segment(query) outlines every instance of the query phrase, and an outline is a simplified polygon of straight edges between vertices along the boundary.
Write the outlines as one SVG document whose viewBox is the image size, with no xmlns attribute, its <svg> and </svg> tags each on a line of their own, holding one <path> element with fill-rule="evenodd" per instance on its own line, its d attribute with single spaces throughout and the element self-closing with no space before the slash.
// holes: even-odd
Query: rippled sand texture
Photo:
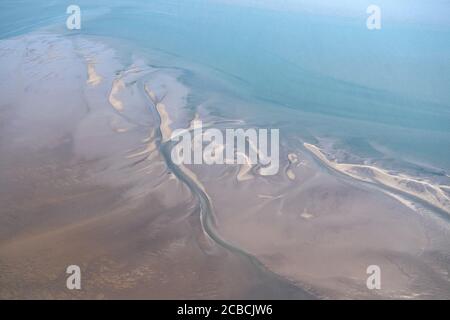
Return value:
<svg viewBox="0 0 450 320">
<path fill-rule="evenodd" d="M 328 160 L 326 156 L 322 153 L 320 149 L 313 145 L 306 143 L 303 145 L 326 165 L 355 179 L 367 182 L 379 183 L 380 184 L 416 197 L 436 207 L 449 214 L 450 214 L 450 197 L 444 191 L 447 186 L 434 185 L 427 181 L 423 181 L 407 176 L 400 174 L 396 175 L 380 168 L 367 165 L 352 164 L 338 163 Z"/>
<path fill-rule="evenodd" d="M 167 138 L 170 123 L 182 127 L 190 122 L 182 109 L 188 91 L 177 79 L 177 72 L 162 72 L 139 60 L 128 66 L 120 65 L 115 58 L 115 52 L 105 46 L 75 37 L 67 38 L 45 34 L 38 34 L 0 41 L 0 100 L 0 298 L 202 298 L 299 297 L 297 288 L 260 272 L 248 259 L 218 246 L 205 235 L 199 216 L 198 203 L 190 190 L 171 173 L 159 150 L 162 140 Z M 73 264 L 80 265 L 82 272 L 82 291 L 66 290 L 66 267 Z M 143 86 L 149 86 L 160 103 L 156 111 Z M 172 119 L 161 123 L 157 112 Z"/>
</svg>

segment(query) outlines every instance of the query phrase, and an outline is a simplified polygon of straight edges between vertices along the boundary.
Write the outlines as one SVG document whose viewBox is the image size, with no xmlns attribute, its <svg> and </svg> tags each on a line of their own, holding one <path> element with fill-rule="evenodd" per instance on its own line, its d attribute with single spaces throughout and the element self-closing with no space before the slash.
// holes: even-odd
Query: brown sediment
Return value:
<svg viewBox="0 0 450 320">
<path fill-rule="evenodd" d="M 289 295 L 290 289 L 280 290 L 280 284 L 255 272 L 254 267 L 242 258 L 206 241 L 199 219 L 196 215 L 197 205 L 189 190 L 172 177 L 153 137 L 143 138 L 144 133 L 152 131 L 151 120 L 147 128 L 126 121 L 134 118 L 133 109 L 142 107 L 137 117 L 151 117 L 146 99 L 134 101 L 133 108 L 123 108 L 124 104 L 119 98 L 131 96 L 127 90 L 138 90 L 138 82 L 126 86 L 117 80 L 113 70 L 124 69 L 114 58 L 114 54 L 95 43 L 74 37 L 69 39 L 46 34 L 28 36 L 0 42 L 0 48 L 12 46 L 15 50 L 1 56 L 0 63 L 29 76 L 33 90 L 25 90 L 21 81 L 0 82 L 1 102 L 13 105 L 13 109 L 0 109 L 1 117 L 10 120 L 0 127 L 0 201 L 2 205 L 0 209 L 0 299 L 22 299 L 195 298 L 219 298 L 277 297 L 280 293 Z M 109 71 L 102 73 L 102 83 L 112 84 L 111 92 L 105 91 L 106 86 L 85 83 L 86 61 L 70 49 L 78 44 L 90 53 L 95 52 L 96 66 Z M 81 266 L 82 275 L 82 291 L 69 291 L 66 287 L 66 267 L 73 264 Z M 49 42 L 65 53 L 47 62 L 45 72 L 64 73 L 64 77 L 49 77 L 41 82 L 41 62 L 37 57 L 46 57 Z M 112 126 L 109 120 L 118 117 L 116 111 L 121 111 L 121 122 Z M 145 162 L 135 161 L 141 152 L 143 157 L 150 153 Z M 137 128 L 118 134 L 117 128 Z M 162 107 L 158 110 L 164 119 Z M 134 155 L 125 150 L 135 150 Z"/>
</svg>

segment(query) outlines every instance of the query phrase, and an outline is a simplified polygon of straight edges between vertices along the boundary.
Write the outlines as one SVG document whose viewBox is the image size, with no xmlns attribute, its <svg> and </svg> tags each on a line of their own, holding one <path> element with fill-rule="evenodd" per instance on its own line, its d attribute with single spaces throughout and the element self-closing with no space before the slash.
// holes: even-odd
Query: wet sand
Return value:
<svg viewBox="0 0 450 320">
<path fill-rule="evenodd" d="M 162 73 L 137 60 L 129 67 L 118 63 L 112 50 L 100 44 L 78 38 L 69 39 L 53 35 L 36 34 L 0 42 L 0 64 L 4 66 L 0 91 L 2 95 L 0 114 L 0 203 L 0 299 L 37 299 L 180 298 L 190 299 L 199 298 L 309 298 L 302 289 L 257 267 L 245 256 L 233 252 L 211 240 L 202 227 L 198 200 L 185 183 L 175 177 L 159 150 L 169 123 L 161 123 L 155 113 L 165 111 L 161 106 L 155 110 L 144 89 L 145 85 L 152 85 L 160 102 L 169 105 L 166 110 L 182 109 L 178 102 L 183 100 L 186 92 L 170 72 Z M 73 264 L 80 265 L 82 273 L 82 291 L 66 290 L 66 267 Z M 174 123 L 182 121 L 173 111 Z"/>
<path fill-rule="evenodd" d="M 379 184 L 418 198 L 440 210 L 450 214 L 450 197 L 444 191 L 445 186 L 435 185 L 425 180 L 420 180 L 401 174 L 397 174 L 390 173 L 383 169 L 368 165 L 337 163 L 329 160 L 320 149 L 313 145 L 306 143 L 303 145 L 327 166 L 341 173 L 358 180 L 371 183 Z"/>
<path fill-rule="evenodd" d="M 388 191 L 362 183 L 352 175 L 329 171 L 331 162 L 314 147 L 299 140 L 282 142 L 280 173 L 275 176 L 266 176 L 262 167 L 250 165 L 177 166 L 170 160 L 170 151 L 175 147 L 169 139 L 172 130 L 192 127 L 192 119 L 223 129 L 246 124 L 244 119 L 224 119 L 203 110 L 200 114 L 185 107 L 190 91 L 179 79 L 182 71 L 168 68 L 160 69 L 138 58 L 125 67 L 117 59 L 114 50 L 99 42 L 76 37 L 66 38 L 49 34 L 34 34 L 0 42 L 0 64 L 3 68 L 0 84 L 0 246 L 0 299 L 24 299 L 193 298 L 289 298 L 300 299 L 323 298 L 450 298 L 450 285 L 448 275 L 450 263 L 448 223 L 435 215 L 434 210 L 396 193 L 400 180 Z M 82 291 L 70 291 L 65 288 L 66 266 L 78 264 L 82 271 Z M 383 289 L 377 292 L 366 288 L 366 267 L 373 264 L 381 265 Z M 429 187 L 426 196 L 412 194 L 423 200 L 441 201 Z M 447 203 L 433 203 L 436 208 L 447 209 Z"/>
<path fill-rule="evenodd" d="M 428 221 L 435 213 L 428 211 L 422 215 L 391 196 L 379 190 L 368 188 L 334 176 L 323 170 L 306 151 L 302 150 L 299 157 L 301 165 L 292 169 L 296 176 L 293 181 L 285 172 L 282 177 L 263 178 L 257 175 L 252 180 L 238 181 L 235 170 L 227 172 L 205 168 L 203 173 L 198 173 L 214 202 L 218 232 L 233 244 L 252 254 L 268 268 L 276 273 L 313 292 L 317 297 L 341 299 L 360 298 L 380 298 L 421 299 L 449 297 L 449 287 L 447 275 L 449 257 L 447 244 L 449 235 L 448 223 L 439 219 Z M 374 264 L 380 266 L 383 271 L 383 290 L 377 291 L 368 290 L 366 286 L 366 267 Z"/>
</svg>

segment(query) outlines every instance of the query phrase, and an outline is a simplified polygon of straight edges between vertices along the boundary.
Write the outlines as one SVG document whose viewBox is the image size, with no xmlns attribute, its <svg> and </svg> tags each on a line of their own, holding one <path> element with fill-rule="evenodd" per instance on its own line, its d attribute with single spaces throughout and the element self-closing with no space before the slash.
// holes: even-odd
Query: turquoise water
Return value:
<svg viewBox="0 0 450 320">
<path fill-rule="evenodd" d="M 136 50 L 164 53 L 168 63 L 178 63 L 189 69 L 201 68 L 213 78 L 227 82 L 227 92 L 222 92 L 223 102 L 216 107 L 224 113 L 251 115 L 269 125 L 280 126 L 285 135 L 301 134 L 305 139 L 324 137 L 336 140 L 337 146 L 364 157 L 393 161 L 408 166 L 431 168 L 434 173 L 450 172 L 450 2 L 441 0 L 421 1 L 416 0 L 378 1 L 382 11 L 382 30 L 370 32 L 366 27 L 366 8 L 372 1 L 349 0 L 330 5 L 323 1 L 235 1 L 231 0 L 135 1 L 19 1 L 1 0 L 0 38 L 12 37 L 46 27 L 58 33 L 99 36 L 119 40 Z M 192 76 L 185 79 L 193 89 L 193 94 L 200 102 L 209 92 L 218 91 L 221 86 Z M 80 5 L 82 12 L 82 30 L 69 32 L 65 29 L 66 7 L 70 4 Z M 238 109 L 252 106 L 250 113 Z"/>
</svg>

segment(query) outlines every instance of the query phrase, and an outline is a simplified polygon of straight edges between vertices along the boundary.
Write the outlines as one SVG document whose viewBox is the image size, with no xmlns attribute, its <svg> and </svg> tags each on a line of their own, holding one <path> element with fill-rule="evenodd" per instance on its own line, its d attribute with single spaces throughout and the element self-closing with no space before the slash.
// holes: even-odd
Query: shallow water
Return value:
<svg viewBox="0 0 450 320">
<path fill-rule="evenodd" d="M 193 75 L 184 77 L 193 90 L 191 104 L 204 101 L 214 92 L 216 97 L 222 95 L 213 107 L 222 114 L 236 114 L 243 108 L 251 106 L 254 117 L 259 119 L 259 125 L 279 126 L 285 135 L 298 134 L 314 142 L 316 138 L 331 138 L 338 147 L 365 159 L 384 161 L 387 166 L 442 173 L 450 171 L 450 29 L 450 22 L 446 14 L 450 5 L 444 1 L 383 1 L 379 4 L 382 10 L 382 30 L 370 32 L 365 26 L 369 1 L 348 1 L 340 5 L 333 5 L 312 1 L 263 2 L 243 1 L 117 1 L 77 1 L 82 10 L 82 29 L 78 32 L 65 30 L 65 3 L 58 1 L 2 1 L 0 37 L 9 37 L 45 27 L 60 33 L 102 36 L 121 43 L 123 52 L 147 53 L 150 61 L 155 61 L 155 52 L 159 52 L 158 63 L 170 65 L 178 64 L 188 69 L 201 68 L 206 76 L 219 82 L 224 81 L 237 100 L 229 99 L 230 95 L 221 85 L 215 86 L 213 81 L 201 81 Z"/>
</svg>

